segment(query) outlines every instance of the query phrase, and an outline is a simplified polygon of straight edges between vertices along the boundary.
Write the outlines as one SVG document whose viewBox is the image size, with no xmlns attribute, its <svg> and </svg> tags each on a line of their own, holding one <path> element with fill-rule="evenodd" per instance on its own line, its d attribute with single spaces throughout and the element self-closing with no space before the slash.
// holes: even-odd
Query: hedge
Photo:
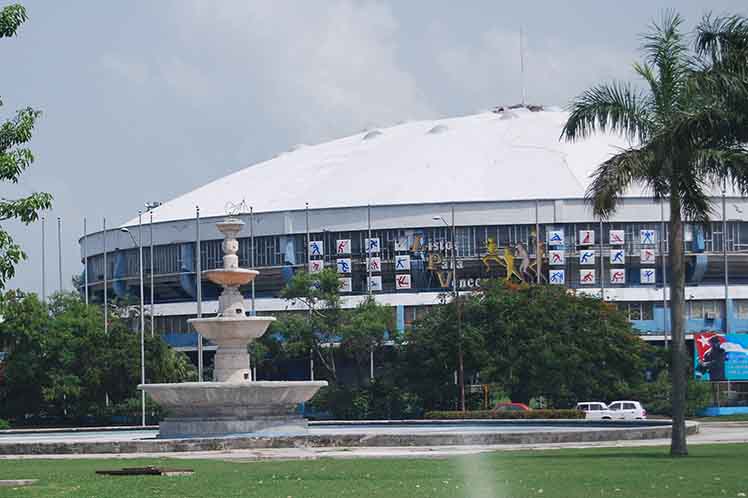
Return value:
<svg viewBox="0 0 748 498">
<path fill-rule="evenodd" d="M 466 411 L 434 411 L 426 412 L 425 419 L 582 419 L 586 416 L 584 412 L 572 409 L 536 409 L 538 410 L 520 411 L 486 410 Z"/>
<path fill-rule="evenodd" d="M 3 419 L 0 419 L 0 430 L 3 430 L 10 429 L 10 425 L 9 422 Z"/>
</svg>

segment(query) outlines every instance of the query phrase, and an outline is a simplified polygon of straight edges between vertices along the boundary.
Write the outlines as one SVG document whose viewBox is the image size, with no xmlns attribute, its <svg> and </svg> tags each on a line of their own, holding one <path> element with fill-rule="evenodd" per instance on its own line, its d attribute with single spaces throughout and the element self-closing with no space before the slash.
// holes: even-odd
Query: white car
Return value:
<svg viewBox="0 0 748 498">
<path fill-rule="evenodd" d="M 613 417 L 607 405 L 602 402 L 581 402 L 576 405 L 576 409 L 585 412 L 585 419 L 590 420 L 611 420 Z"/>
<path fill-rule="evenodd" d="M 642 420 L 646 419 L 646 411 L 638 401 L 615 401 L 609 404 L 608 408 L 614 420 Z"/>
</svg>

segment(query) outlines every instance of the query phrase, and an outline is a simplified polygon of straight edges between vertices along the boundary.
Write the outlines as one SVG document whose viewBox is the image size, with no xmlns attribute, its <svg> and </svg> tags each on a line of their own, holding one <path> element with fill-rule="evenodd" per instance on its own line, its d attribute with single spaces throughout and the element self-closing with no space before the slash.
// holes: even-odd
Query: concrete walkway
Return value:
<svg viewBox="0 0 748 498">
<path fill-rule="evenodd" d="M 0 456 L 0 460 L 7 459 L 41 459 L 100 458 L 104 459 L 121 458 L 131 459 L 135 458 L 212 459 L 231 461 L 296 460 L 312 460 L 322 458 L 348 459 L 353 458 L 442 458 L 498 451 L 549 450 L 565 448 L 612 448 L 623 447 L 668 446 L 670 442 L 667 438 L 649 440 L 546 444 L 449 446 L 399 447 L 314 448 L 292 448 L 194 452 L 182 453 L 139 453 L 117 454 L 41 455 Z M 699 433 L 688 438 L 690 445 L 706 444 L 748 443 L 748 422 L 702 422 Z"/>
</svg>

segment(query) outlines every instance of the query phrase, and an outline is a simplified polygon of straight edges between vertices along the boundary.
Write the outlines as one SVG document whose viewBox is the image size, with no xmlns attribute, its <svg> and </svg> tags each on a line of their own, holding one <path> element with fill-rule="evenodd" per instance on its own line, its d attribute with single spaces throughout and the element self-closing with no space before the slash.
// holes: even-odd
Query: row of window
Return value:
<svg viewBox="0 0 748 498">
<path fill-rule="evenodd" d="M 699 301 L 687 301 L 686 310 L 686 319 L 701 320 L 722 319 L 724 315 L 724 302 L 716 300 L 701 300 Z M 615 304 L 629 321 L 654 320 L 654 307 L 661 304 L 652 302 L 619 302 Z M 194 316 L 181 315 L 183 316 L 155 316 L 156 331 L 163 333 L 186 333 L 192 331 L 186 320 Z M 427 304 L 420 306 L 403 306 L 402 324 L 406 330 L 411 328 L 416 321 L 424 317 L 430 308 Z M 733 310 L 737 319 L 748 320 L 748 300 L 734 300 L 733 305 Z M 397 308 L 392 306 L 393 322 L 397 324 Z M 277 316 L 284 312 L 271 313 Z"/>
<path fill-rule="evenodd" d="M 456 250 L 458 257 L 477 257 L 485 255 L 489 250 L 489 240 L 498 248 L 513 247 L 521 243 L 533 257 L 536 243 L 534 225 L 493 225 L 493 226 L 456 227 Z M 241 267 L 267 267 L 306 263 L 307 257 L 306 234 L 280 236 L 257 236 L 252 244 L 247 236 L 240 239 L 239 259 Z M 451 241 L 451 229 L 447 226 L 415 229 L 372 230 L 372 237 L 380 239 L 382 257 L 388 260 L 394 258 L 396 244 L 405 242 L 410 249 L 423 250 L 423 244 L 445 244 Z M 144 268 L 146 273 L 165 274 L 176 274 L 195 267 L 194 261 L 183 261 L 183 257 L 194 259 L 192 250 L 183 252 L 178 244 L 155 246 L 153 265 L 150 260 L 150 248 L 144 240 Z M 662 232 L 659 222 L 647 223 L 604 223 L 602 236 L 603 244 L 607 246 L 609 230 L 625 230 L 627 254 L 639 254 L 639 230 L 656 230 L 658 240 L 663 242 L 663 250 L 667 252 L 668 234 Z M 723 244 L 722 224 L 718 222 L 700 226 L 689 226 L 687 237 L 690 251 L 721 251 Z M 331 260 L 338 239 L 350 239 L 352 255 L 363 255 L 364 241 L 368 235 L 368 231 L 342 232 L 310 233 L 311 240 L 323 240 L 326 251 L 324 258 Z M 106 277 L 111 280 L 113 275 L 130 276 L 138 275 L 138 251 L 134 248 L 124 249 L 124 262 L 114 257 L 122 251 L 117 248 L 108 255 Z M 540 225 L 541 235 L 553 230 L 563 230 L 567 247 L 576 247 L 579 230 L 593 230 L 598 244 L 601 239 L 599 223 L 579 223 L 558 225 Z M 216 268 L 222 265 L 221 240 L 208 240 L 201 243 L 202 269 Z M 736 251 L 748 246 L 748 223 L 730 222 L 728 226 L 727 251 Z M 103 254 L 88 258 L 89 281 L 94 282 L 104 279 Z"/>
</svg>

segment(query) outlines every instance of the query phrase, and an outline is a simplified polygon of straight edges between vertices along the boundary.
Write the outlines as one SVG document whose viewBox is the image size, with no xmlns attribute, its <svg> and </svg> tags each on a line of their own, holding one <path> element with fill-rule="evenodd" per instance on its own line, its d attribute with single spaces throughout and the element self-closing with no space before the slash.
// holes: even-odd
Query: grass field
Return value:
<svg viewBox="0 0 748 498">
<path fill-rule="evenodd" d="M 665 448 L 642 448 L 506 452 L 449 459 L 401 459 L 232 462 L 197 460 L 0 460 L 0 479 L 40 478 L 38 485 L 25 488 L 0 488 L 0 497 L 95 498 L 168 497 L 221 498 L 244 497 L 384 497 L 388 498 L 449 497 L 619 497 L 643 498 L 650 497 L 740 497 L 748 495 L 748 445 L 692 446 L 691 456 L 681 459 L 667 458 Z M 195 475 L 187 477 L 140 476 L 134 477 L 97 476 L 94 470 L 151 464 L 195 469 Z"/>
</svg>

